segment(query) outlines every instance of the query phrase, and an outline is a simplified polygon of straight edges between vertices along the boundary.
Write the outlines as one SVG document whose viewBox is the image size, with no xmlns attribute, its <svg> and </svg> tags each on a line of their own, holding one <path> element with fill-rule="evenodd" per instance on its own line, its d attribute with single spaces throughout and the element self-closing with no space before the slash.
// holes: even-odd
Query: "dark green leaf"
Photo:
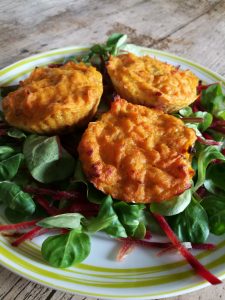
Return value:
<svg viewBox="0 0 225 300">
<path fill-rule="evenodd" d="M 181 213 L 172 217 L 168 217 L 168 219 L 172 228 L 180 240 L 185 242 L 202 243 L 206 241 L 208 237 L 209 233 L 209 229 L 207 213 L 204 209 L 197 201 L 193 199 L 187 208 Z"/>
<path fill-rule="evenodd" d="M 61 268 L 66 268 L 78 263 L 82 261 L 89 255 L 91 246 L 90 244 L 90 240 L 89 236 L 85 233 L 83 233 L 74 229 L 69 232 L 70 233 L 59 235 L 49 237 L 43 242 L 41 250 L 43 258 L 48 262 L 51 266 Z"/>
<path fill-rule="evenodd" d="M 23 154 L 20 153 L 1 161 L 0 164 L 0 181 L 9 180 L 13 178 L 17 173 L 20 166 L 24 158 Z"/>
<path fill-rule="evenodd" d="M 26 138 L 26 134 L 22 131 L 16 128 L 10 128 L 7 132 L 8 136 L 13 137 L 11 138 L 21 139 Z"/>
<path fill-rule="evenodd" d="M 201 103 L 208 112 L 212 114 L 216 117 L 225 120 L 225 97 L 223 94 L 222 88 L 220 84 L 212 84 L 212 85 L 207 88 L 207 89 L 202 91 L 201 102 Z"/>
<path fill-rule="evenodd" d="M 137 230 L 141 231 L 140 230 L 139 226 L 141 226 L 140 223 L 143 223 L 142 218 L 143 209 L 145 208 L 145 205 L 139 204 L 129 204 L 121 201 L 116 203 L 115 203 L 113 207 L 118 216 L 119 220 L 124 227 L 128 236 L 134 236 Z M 145 236 L 145 233 L 142 229 L 142 231 Z M 144 236 L 140 237 L 144 239 Z"/>
<path fill-rule="evenodd" d="M 120 48 L 120 47 L 124 45 L 127 39 L 127 35 L 122 34 L 118 33 L 114 33 L 107 39 L 106 46 L 110 49 L 109 51 L 111 55 L 117 55 Z"/>
<path fill-rule="evenodd" d="M 197 191 L 200 186 L 203 185 L 204 182 L 206 177 L 206 172 L 207 168 L 211 161 L 215 159 L 219 159 L 223 161 L 225 161 L 225 157 L 224 156 L 219 150 L 216 146 L 207 146 L 201 151 L 200 152 L 198 156 L 197 169 L 197 181 L 194 187 L 194 191 Z"/>
<path fill-rule="evenodd" d="M 74 180 L 72 184 L 71 183 L 71 187 L 75 188 L 81 183 L 85 185 L 87 189 L 87 197 L 90 202 L 98 204 L 102 203 L 102 202 L 105 198 L 106 195 L 100 191 L 95 188 L 87 179 L 82 169 L 81 162 L 78 160 L 76 164 L 74 175 Z"/>
<path fill-rule="evenodd" d="M 9 222 L 13 223 L 17 223 L 22 222 L 29 220 L 29 218 L 30 216 L 25 215 L 21 212 L 18 213 L 18 211 L 11 209 L 8 207 L 7 206 L 4 212 L 5 216 Z"/>
<path fill-rule="evenodd" d="M 221 197 L 222 196 L 210 195 L 212 196 L 205 197 L 202 202 L 202 205 L 208 214 L 210 231 L 211 232 L 216 235 L 221 235 L 225 233 L 225 196 Z"/>
<path fill-rule="evenodd" d="M 19 186 L 14 183 L 5 181 L 1 182 L 0 183 L 0 201 L 1 201 L 6 204 L 5 205 L 11 209 L 19 212 L 25 215 L 30 215 L 34 213 L 35 209 L 35 204 L 31 196 L 27 193 L 23 192 Z"/>
<path fill-rule="evenodd" d="M 107 196 L 100 207 L 100 209 L 97 217 L 93 218 L 92 219 L 87 221 L 86 226 L 88 232 L 94 232 L 102 230 L 108 234 L 115 237 L 127 237 L 127 235 L 125 229 L 119 220 L 119 219 L 116 213 L 113 208 L 113 201 L 111 197 L 112 196 Z"/>
<path fill-rule="evenodd" d="M 189 189 L 185 191 L 185 192 L 178 196 L 174 197 L 170 200 L 169 200 L 162 202 L 154 202 L 150 205 L 150 209 L 152 212 L 160 214 L 164 216 L 170 216 L 178 214 L 185 210 L 188 205 L 190 204 L 191 200 L 192 193 L 191 189 Z"/>
<path fill-rule="evenodd" d="M 221 163 L 219 164 L 215 164 L 211 166 L 210 167 L 209 172 L 207 172 L 207 179 L 210 179 L 216 187 L 222 189 L 224 192 L 225 190 L 225 163 Z"/>
<path fill-rule="evenodd" d="M 23 151 L 28 168 L 32 175 L 34 179 L 40 182 L 45 183 L 49 183 L 65 179 L 73 173 L 75 164 L 74 159 L 59 143 L 58 138 L 55 136 L 49 137 L 32 135 L 26 138 Z"/>
<path fill-rule="evenodd" d="M 11 155 L 15 153 L 15 152 L 14 148 L 9 146 L 0 146 L 0 161 L 5 159 L 11 156 L 13 156 Z"/>
</svg>

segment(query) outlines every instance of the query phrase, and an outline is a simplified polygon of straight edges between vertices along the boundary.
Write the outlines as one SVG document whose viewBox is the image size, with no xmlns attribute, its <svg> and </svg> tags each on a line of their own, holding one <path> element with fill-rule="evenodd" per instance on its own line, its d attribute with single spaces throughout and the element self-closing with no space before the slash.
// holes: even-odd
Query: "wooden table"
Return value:
<svg viewBox="0 0 225 300">
<path fill-rule="evenodd" d="M 99 41 L 103 42 L 110 33 L 117 32 L 128 33 L 130 42 L 171 52 L 193 60 L 225 76 L 225 0 L 191 0 L 187 1 L 177 0 L 113 0 L 51 0 L 47 1 L 21 0 L 0 0 L 0 68 L 33 54 L 56 48 Z M 39 300 L 71 300 L 92 299 L 58 291 L 33 283 L 18 276 L 0 266 L 0 299 L 9 300 Z M 225 284 L 215 287 L 210 287 L 184 296 L 169 298 L 175 300 L 201 299 L 208 300 L 225 299 Z"/>
</svg>

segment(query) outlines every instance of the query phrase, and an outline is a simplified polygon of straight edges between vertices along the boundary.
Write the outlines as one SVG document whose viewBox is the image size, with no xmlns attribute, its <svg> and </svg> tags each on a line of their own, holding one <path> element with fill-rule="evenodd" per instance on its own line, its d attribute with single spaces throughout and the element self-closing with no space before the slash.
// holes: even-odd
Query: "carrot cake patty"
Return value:
<svg viewBox="0 0 225 300">
<path fill-rule="evenodd" d="M 99 121 L 91 122 L 82 137 L 78 150 L 84 173 L 96 188 L 113 197 L 127 202 L 140 203 L 147 203 L 159 201 L 164 201 L 182 193 L 185 190 L 190 187 L 190 182 L 195 172 L 191 167 L 189 151 L 196 139 L 195 130 L 187 128 L 181 120 L 173 116 L 163 113 L 163 111 L 129 103 L 119 98 L 112 103 L 110 111 L 104 113 Z"/>
<path fill-rule="evenodd" d="M 96 111 L 103 91 L 102 76 L 95 68 L 81 63 L 77 64 L 73 62 L 69 62 L 62 66 L 52 68 L 48 67 L 39 67 L 35 69 L 26 80 L 20 82 L 20 87 L 15 91 L 8 94 L 3 100 L 3 111 L 7 122 L 16 127 L 29 132 L 33 132 L 41 134 L 46 134 L 59 133 L 74 127 L 75 126 L 82 126 L 88 123 Z"/>
<path fill-rule="evenodd" d="M 197 91 L 198 79 L 190 70 L 182 70 L 164 62 L 158 60 L 149 56 L 143 56 L 139 57 L 131 53 L 115 56 L 111 56 L 107 66 L 107 69 L 115 89 L 120 96 L 130 102 L 143 105 L 150 107 L 155 107 L 163 110 L 166 112 L 174 112 L 189 105 L 197 99 Z"/>
</svg>

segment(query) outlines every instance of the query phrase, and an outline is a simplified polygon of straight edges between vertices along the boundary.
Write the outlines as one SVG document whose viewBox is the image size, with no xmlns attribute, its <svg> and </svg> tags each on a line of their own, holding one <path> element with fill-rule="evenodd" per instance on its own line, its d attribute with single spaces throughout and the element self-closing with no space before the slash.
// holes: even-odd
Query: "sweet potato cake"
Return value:
<svg viewBox="0 0 225 300">
<path fill-rule="evenodd" d="M 85 125 L 92 117 L 96 111 L 103 91 L 102 76 L 95 68 L 81 63 L 77 64 L 72 62 L 69 62 L 62 66 L 52 68 L 48 67 L 40 67 L 35 69 L 27 79 L 20 83 L 20 87 L 14 92 L 9 93 L 3 100 L 3 111 L 7 122 L 11 125 L 29 132 L 33 132 L 41 134 L 46 134 L 59 133 L 74 127 Z"/>
<path fill-rule="evenodd" d="M 147 203 L 166 200 L 170 199 L 174 196 L 180 194 L 185 190 L 190 187 L 190 181 L 195 172 L 191 168 L 189 151 L 196 139 L 194 130 L 187 128 L 181 120 L 173 116 L 166 114 L 162 111 L 132 104 L 122 99 L 118 98 L 112 105 L 110 110 L 102 115 L 101 119 L 95 122 L 90 122 L 88 127 L 84 133 L 78 147 L 79 157 L 81 161 L 84 172 L 89 180 L 93 183 L 96 188 L 113 197 L 127 202 L 140 203 Z"/>
<path fill-rule="evenodd" d="M 147 56 L 143 56 L 139 57 L 131 53 L 116 56 L 111 56 L 107 66 L 107 69 L 115 89 L 120 96 L 130 102 L 143 105 L 150 107 L 155 107 L 163 110 L 166 112 L 174 112 L 189 105 L 197 99 L 197 91 L 198 79 L 190 70 L 181 70 L 169 64 L 160 61 L 154 58 Z"/>
</svg>

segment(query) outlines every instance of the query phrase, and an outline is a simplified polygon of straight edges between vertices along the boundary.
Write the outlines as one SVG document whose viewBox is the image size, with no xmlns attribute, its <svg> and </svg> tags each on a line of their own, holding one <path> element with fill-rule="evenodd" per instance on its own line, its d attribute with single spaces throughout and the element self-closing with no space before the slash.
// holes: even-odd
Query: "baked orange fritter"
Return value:
<svg viewBox="0 0 225 300">
<path fill-rule="evenodd" d="M 155 107 L 161 109 L 166 112 L 174 112 L 189 105 L 197 99 L 197 93 L 196 89 L 198 84 L 198 79 L 190 70 L 183 71 L 169 64 L 160 61 L 154 58 L 147 56 L 138 57 L 131 53 L 115 56 L 111 56 L 107 68 L 109 75 L 118 94 L 125 99 L 130 102 L 143 105 L 150 107 Z"/>
<path fill-rule="evenodd" d="M 46 134 L 58 133 L 76 126 L 84 126 L 92 117 L 96 111 L 103 91 L 102 76 L 95 68 L 81 63 L 77 64 L 72 62 L 69 62 L 60 67 L 40 67 L 35 69 L 27 79 L 20 83 L 20 87 L 16 91 L 9 94 L 3 99 L 3 112 L 8 123 L 14 126 L 27 131 Z"/>
<path fill-rule="evenodd" d="M 191 167 L 189 150 L 196 140 L 196 136 L 194 130 L 187 128 L 180 119 L 157 110 L 138 105 L 134 105 L 122 99 L 117 99 L 112 105 L 110 111 L 102 115 L 101 119 L 96 122 L 91 122 L 83 135 L 78 148 L 79 155 L 83 168 L 84 172 L 89 180 L 93 183 L 96 188 L 117 199 L 128 202 L 143 203 L 147 203 L 167 200 L 181 193 L 185 190 L 190 187 L 190 181 L 195 172 Z"/>
</svg>

